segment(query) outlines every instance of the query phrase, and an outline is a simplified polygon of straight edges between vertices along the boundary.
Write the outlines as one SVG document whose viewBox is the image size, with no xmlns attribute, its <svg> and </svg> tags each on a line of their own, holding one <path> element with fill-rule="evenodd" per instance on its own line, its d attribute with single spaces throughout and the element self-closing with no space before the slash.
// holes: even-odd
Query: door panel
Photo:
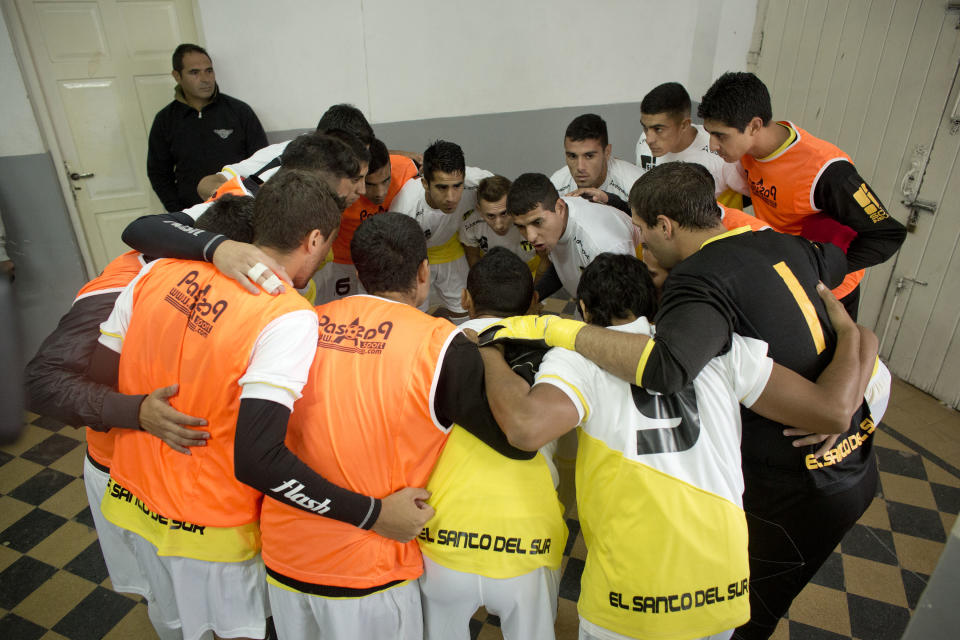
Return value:
<svg viewBox="0 0 960 640">
<path fill-rule="evenodd" d="M 163 211 L 146 175 L 147 136 L 155 113 L 172 99 L 174 82 L 170 76 L 170 57 L 178 43 L 197 40 L 191 4 L 188 0 L 66 2 L 17 0 L 17 7 L 25 33 L 68 174 L 94 174 L 70 181 L 84 231 L 96 268 L 101 269 L 125 248 L 118 238 L 126 222 L 146 213 Z"/>
</svg>

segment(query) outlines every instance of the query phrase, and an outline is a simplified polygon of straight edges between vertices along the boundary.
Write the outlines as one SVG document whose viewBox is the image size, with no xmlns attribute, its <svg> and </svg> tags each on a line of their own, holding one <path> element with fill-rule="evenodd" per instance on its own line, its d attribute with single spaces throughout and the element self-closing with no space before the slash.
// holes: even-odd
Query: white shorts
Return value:
<svg viewBox="0 0 960 640">
<path fill-rule="evenodd" d="M 352 598 L 329 598 L 292 591 L 270 583 L 268 587 L 270 603 L 279 640 L 347 640 L 362 639 L 419 640 L 423 639 L 423 630 L 420 594 L 416 581 L 408 581 L 367 596 Z"/>
<path fill-rule="evenodd" d="M 469 621 L 479 607 L 484 606 L 488 612 L 500 617 L 500 627 L 505 640 L 554 640 L 560 571 L 542 567 L 524 575 L 507 579 L 497 579 L 449 569 L 424 557 L 424 573 L 419 580 L 423 607 L 425 640 L 466 640 L 470 638 Z"/>
<path fill-rule="evenodd" d="M 320 305 L 347 296 L 367 293 L 359 281 L 354 265 L 331 262 L 315 273 L 313 279 L 316 285 L 316 298 L 313 304 Z"/>
<path fill-rule="evenodd" d="M 581 617 L 578 636 L 579 640 L 633 640 L 633 636 L 625 636 L 603 628 L 596 625 L 588 621 Z M 703 637 L 696 640 L 728 640 L 733 636 L 734 629 L 730 629 L 712 635 Z"/>
<path fill-rule="evenodd" d="M 87 454 L 84 459 L 83 474 L 86 493 L 101 549 L 113 588 L 116 592 L 134 593 L 150 599 L 150 589 L 146 578 L 142 573 L 135 557 L 123 540 L 123 529 L 107 520 L 102 514 L 101 504 L 109 479 L 109 472 L 102 470 L 93 464 L 90 458 Z"/>
<path fill-rule="evenodd" d="M 454 261 L 440 264 L 430 264 L 430 294 L 420 309 L 425 312 L 434 305 L 439 305 L 458 315 L 468 313 L 461 305 L 461 294 L 466 285 L 469 268 L 465 255 L 461 257 Z"/>
<path fill-rule="evenodd" d="M 141 536 L 121 528 L 123 541 L 133 553 L 149 583 L 152 597 L 148 599 L 148 614 L 160 638 L 181 637 L 185 640 L 212 640 L 214 632 L 221 638 L 264 638 L 266 634 L 266 620 L 270 615 L 266 586 L 265 569 L 260 555 L 242 562 L 211 562 L 174 556 L 158 556 L 155 547 Z"/>
<path fill-rule="evenodd" d="M 865 397 L 871 412 L 871 416 L 875 424 L 879 424 L 886 411 L 889 401 L 891 393 L 891 375 L 888 368 L 880 361 L 876 372 L 871 378 L 865 392 Z"/>
</svg>

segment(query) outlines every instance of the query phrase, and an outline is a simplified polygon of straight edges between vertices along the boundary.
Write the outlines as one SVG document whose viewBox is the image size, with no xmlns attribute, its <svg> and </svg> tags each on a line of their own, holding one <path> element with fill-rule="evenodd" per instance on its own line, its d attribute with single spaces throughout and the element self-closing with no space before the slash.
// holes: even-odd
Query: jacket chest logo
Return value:
<svg viewBox="0 0 960 640">
<path fill-rule="evenodd" d="M 220 138 L 225 140 L 233 133 L 234 129 L 216 129 L 212 131 L 220 137 Z"/>
</svg>

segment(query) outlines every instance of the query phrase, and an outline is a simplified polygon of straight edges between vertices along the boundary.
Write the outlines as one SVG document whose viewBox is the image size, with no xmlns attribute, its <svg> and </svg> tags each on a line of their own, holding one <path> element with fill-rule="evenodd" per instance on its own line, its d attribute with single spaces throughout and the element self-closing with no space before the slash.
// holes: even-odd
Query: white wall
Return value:
<svg viewBox="0 0 960 640">
<path fill-rule="evenodd" d="M 636 102 L 654 85 L 671 80 L 683 82 L 695 101 L 721 71 L 745 68 L 756 9 L 756 0 L 617 0 L 529 2 L 490 0 L 481 3 L 458 0 L 353 0 L 337 2 L 198 0 L 204 43 L 213 56 L 221 88 L 251 103 L 268 131 L 312 127 L 329 104 L 348 101 L 363 109 L 374 123 L 573 106 Z"/>
<path fill-rule="evenodd" d="M 0 130 L 0 157 L 43 153 L 45 149 L 34 114 L 31 107 L 10 37 L 4 15 L 0 11 L 0 87 L 4 87 L 0 94 L 0 111 L 4 123 Z"/>
</svg>

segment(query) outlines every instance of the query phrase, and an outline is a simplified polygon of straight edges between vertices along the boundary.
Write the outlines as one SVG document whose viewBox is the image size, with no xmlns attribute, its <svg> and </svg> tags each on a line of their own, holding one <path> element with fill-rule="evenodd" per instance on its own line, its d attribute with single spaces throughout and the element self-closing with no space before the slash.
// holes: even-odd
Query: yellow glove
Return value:
<svg viewBox="0 0 960 640">
<path fill-rule="evenodd" d="M 534 345 L 564 348 L 570 350 L 575 350 L 575 342 L 577 334 L 585 326 L 584 322 L 563 318 L 553 315 L 534 316 L 532 315 L 507 318 L 499 321 L 480 334 L 479 339 L 479 345 L 484 346 L 510 340 L 512 343 L 528 342 Z"/>
</svg>

